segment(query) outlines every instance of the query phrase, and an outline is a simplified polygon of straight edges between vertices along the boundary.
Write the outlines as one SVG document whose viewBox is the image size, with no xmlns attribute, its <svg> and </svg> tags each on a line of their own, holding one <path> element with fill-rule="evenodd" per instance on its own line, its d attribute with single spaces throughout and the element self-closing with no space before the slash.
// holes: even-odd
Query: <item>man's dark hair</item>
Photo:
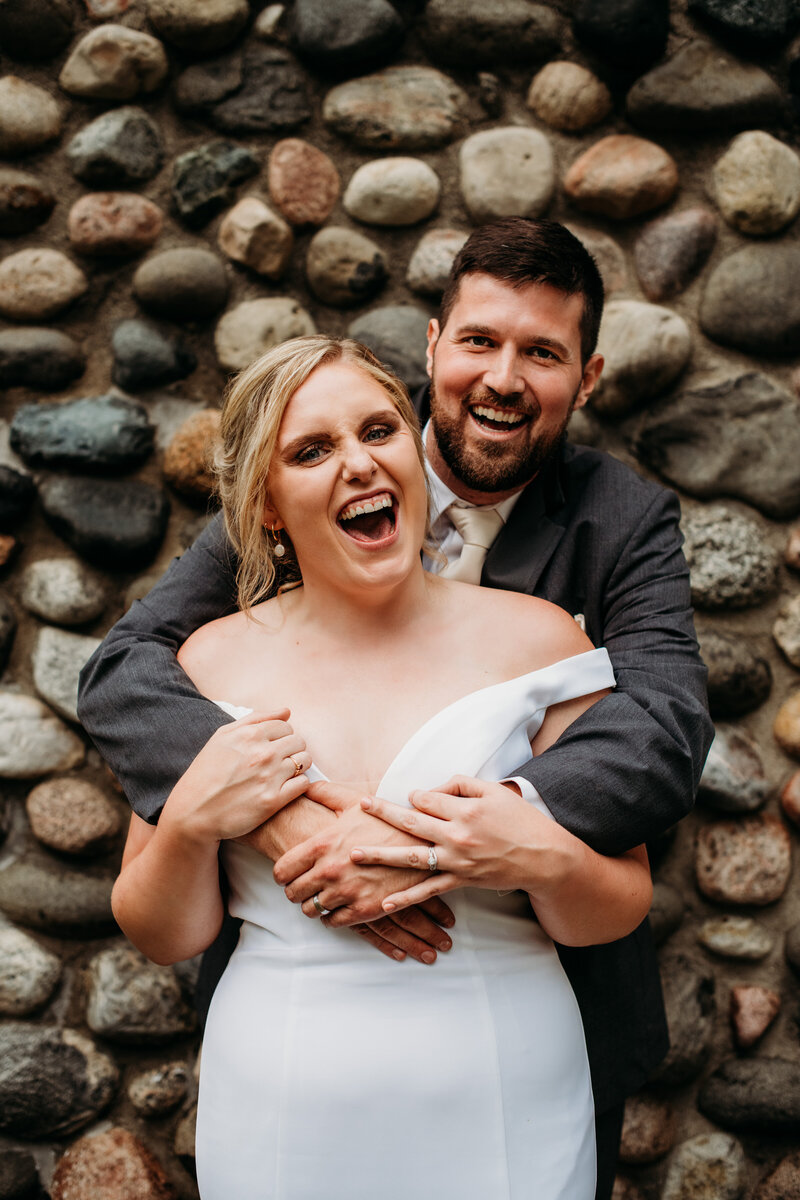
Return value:
<svg viewBox="0 0 800 1200">
<path fill-rule="evenodd" d="M 509 217 L 484 225 L 472 233 L 455 258 L 441 301 L 439 321 L 440 331 L 444 328 L 457 297 L 462 277 L 469 274 L 484 274 L 518 287 L 534 283 L 546 284 L 568 295 L 582 294 L 584 304 L 580 323 L 582 360 L 584 364 L 595 351 L 604 300 L 604 288 L 596 263 L 581 242 L 562 225 L 551 220 Z"/>
</svg>

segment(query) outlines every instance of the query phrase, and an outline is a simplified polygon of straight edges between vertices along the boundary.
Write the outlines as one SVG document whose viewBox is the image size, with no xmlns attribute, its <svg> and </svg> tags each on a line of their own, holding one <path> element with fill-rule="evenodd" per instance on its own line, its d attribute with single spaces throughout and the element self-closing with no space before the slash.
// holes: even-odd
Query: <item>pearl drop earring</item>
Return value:
<svg viewBox="0 0 800 1200">
<path fill-rule="evenodd" d="M 286 552 L 286 549 L 282 542 L 281 535 L 281 529 L 276 532 L 273 524 L 271 531 L 275 540 L 275 544 L 273 548 L 273 553 L 276 558 L 280 559 L 284 557 Z"/>
</svg>

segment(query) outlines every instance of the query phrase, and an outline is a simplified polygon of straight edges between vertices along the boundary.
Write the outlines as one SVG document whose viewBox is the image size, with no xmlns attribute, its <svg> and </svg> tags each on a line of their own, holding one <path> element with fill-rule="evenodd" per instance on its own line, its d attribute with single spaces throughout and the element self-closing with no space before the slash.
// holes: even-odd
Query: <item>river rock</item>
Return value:
<svg viewBox="0 0 800 1200">
<path fill-rule="evenodd" d="M 157 315 L 165 316 L 174 321 L 202 320 L 216 314 L 226 303 L 228 292 L 228 281 L 224 266 L 217 256 L 202 248 L 182 247 L 163 251 L 146 260 L 137 270 L 133 279 L 133 291 L 143 307 Z"/>
<path fill-rule="evenodd" d="M 7 75 L 0 79 L 0 153 L 5 157 L 17 157 L 34 151 L 60 136 L 63 124 L 63 116 L 60 108 L 49 92 L 15 75 Z"/>
<path fill-rule="evenodd" d="M 612 134 L 598 141 L 580 156 L 568 170 L 563 183 L 566 194 L 579 209 L 618 220 L 626 220 L 650 211 L 667 203 L 678 188 L 678 169 L 672 157 L 655 143 L 627 134 Z"/>
<path fill-rule="evenodd" d="M 246 301 L 227 311 L 217 325 L 214 337 L 216 354 L 221 366 L 228 371 L 241 371 L 269 350 L 292 337 L 306 336 L 317 331 L 310 314 L 293 299 L 276 297 Z"/>
<path fill-rule="evenodd" d="M 776 741 L 785 752 L 795 758 L 800 758 L 800 692 L 794 692 L 780 707 L 774 721 L 773 732 Z"/>
<path fill-rule="evenodd" d="M 193 351 L 180 339 L 168 336 L 148 323 L 137 318 L 121 322 L 115 329 L 112 338 L 112 348 L 114 356 L 112 375 L 113 382 L 128 392 L 135 392 L 161 386 L 184 378 L 193 372 L 197 365 L 197 359 Z"/>
<path fill-rule="evenodd" d="M 19 597 L 25 608 L 45 621 L 68 626 L 84 624 L 95 619 L 104 611 L 109 599 L 105 580 L 76 559 L 61 557 L 40 559 L 27 565 L 19 575 Z"/>
<path fill-rule="evenodd" d="M 130 100 L 143 93 L 151 93 L 160 87 L 168 74 L 168 62 L 162 43 L 150 35 L 119 24 L 103 24 L 83 36 L 73 49 L 60 73 L 59 82 L 63 90 L 84 99 L 123 101 Z"/>
<path fill-rule="evenodd" d="M 60 716 L 78 723 L 77 704 L 79 674 L 85 664 L 99 646 L 102 639 L 77 634 L 48 626 L 39 630 L 32 656 L 34 686 L 41 696 Z"/>
<path fill-rule="evenodd" d="M 172 968 L 152 963 L 131 946 L 120 946 L 102 951 L 93 958 L 89 970 L 89 991 L 86 1014 L 87 1024 L 91 1030 L 109 1040 L 145 1044 L 163 1041 L 192 1032 L 196 1025 L 196 1014 L 188 1007 L 183 999 L 178 981 Z"/>
<path fill-rule="evenodd" d="M 737 1130 L 756 1130 L 790 1137 L 795 1136 L 800 1117 L 800 1079 L 795 1062 L 777 1057 L 752 1057 L 726 1060 L 702 1085 L 698 1098 L 698 1107 L 709 1118 L 725 1128 Z"/>
<path fill-rule="evenodd" d="M 0 778 L 23 779 L 36 779 L 52 771 L 69 770 L 82 764 L 85 754 L 84 745 L 49 708 L 34 697 L 8 691 L 0 691 Z M 6 872 L 0 872 L 0 880 L 5 877 Z"/>
<path fill-rule="evenodd" d="M 28 1015 L 45 1005 L 52 995 L 61 975 L 61 962 L 58 956 L 47 950 L 27 934 L 4 921 L 0 926 L 0 1014 L 4 1017 L 19 1017 Z"/>
<path fill-rule="evenodd" d="M 793 0 L 751 0 L 743 4 L 732 4 L 725 0 L 689 0 L 689 11 L 706 22 L 717 35 L 730 41 L 746 54 L 786 43 L 800 20 L 800 12 Z"/>
<path fill-rule="evenodd" d="M 771 518 L 784 519 L 800 512 L 800 481 L 795 466 L 800 450 L 800 409 L 796 398 L 764 374 L 749 371 L 711 386 L 686 389 L 644 421 L 633 443 L 637 457 L 683 490 L 706 500 L 728 495 L 752 505 Z"/>
<path fill-rule="evenodd" d="M 619 243 L 608 235 L 570 222 L 565 227 L 579 240 L 593 257 L 602 277 L 606 299 L 615 292 L 627 289 L 629 281 L 625 255 Z"/>
<path fill-rule="evenodd" d="M 175 207 L 183 222 L 193 228 L 200 227 L 233 201 L 237 185 L 259 172 L 259 160 L 253 152 L 230 141 L 215 141 L 188 151 L 176 158 L 173 164 L 172 195 Z"/>
<path fill-rule="evenodd" d="M 82 398 L 67 402 L 25 405 L 18 410 L 10 426 L 10 445 L 29 466 L 105 472 L 127 471 L 142 463 L 153 452 L 154 432 L 146 411 L 140 404 L 111 393 L 102 396 Z"/>
<path fill-rule="evenodd" d="M 386 260 L 379 246 L 363 235 L 343 227 L 327 226 L 314 235 L 308 247 L 306 263 L 306 273 L 310 289 L 320 301 L 336 307 L 351 307 L 366 303 L 382 288 L 388 277 Z"/>
<path fill-rule="evenodd" d="M 775 1169 L 766 1176 L 752 1194 L 751 1200 L 800 1200 L 800 1155 L 794 1154 L 781 1160 Z"/>
<path fill-rule="evenodd" d="M 374 309 L 355 320 L 348 328 L 348 336 L 367 345 L 379 359 L 401 378 L 411 393 L 427 382 L 426 361 L 426 335 L 430 316 L 425 310 L 412 305 L 391 305 Z"/>
<path fill-rule="evenodd" d="M 784 894 L 791 872 L 791 837 L 781 821 L 770 813 L 732 821 L 717 821 L 705 826 L 698 831 L 695 858 L 695 871 L 698 888 L 709 900 L 722 903 L 759 906 L 774 903 Z"/>
<path fill-rule="evenodd" d="M 9 659 L 16 632 L 17 624 L 16 614 L 12 605 L 6 596 L 0 593 L 0 674 L 5 668 Z M 2 827 L 2 820 L 0 820 L 0 830 Z M 2 832 L 0 832 L 0 842 L 2 839 Z"/>
<path fill-rule="evenodd" d="M 30 321 L 46 320 L 61 312 L 86 292 L 89 283 L 82 271 L 60 251 L 47 248 L 30 248 L 16 252 L 0 261 L 0 313 L 13 320 Z"/>
<path fill-rule="evenodd" d="M 703 769 L 698 792 L 698 800 L 718 811 L 738 813 L 752 812 L 762 808 L 773 792 L 756 744 L 742 728 L 718 724 L 709 754 Z"/>
<path fill-rule="evenodd" d="M 82 557 L 94 565 L 129 571 L 138 569 L 150 563 L 163 541 L 169 513 L 169 500 L 161 488 L 139 481 L 100 480 L 83 477 L 51 477 L 43 482 L 40 491 L 45 516 L 55 532 Z"/>
<path fill-rule="evenodd" d="M 162 468 L 165 479 L 179 493 L 192 503 L 206 507 L 215 490 L 216 480 L 213 470 L 213 455 L 219 442 L 220 412 L 215 409 L 207 409 L 190 416 L 176 432 L 165 451 Z"/>
<path fill-rule="evenodd" d="M 777 588 L 779 556 L 765 539 L 762 527 L 754 521 L 721 505 L 712 505 L 690 513 L 683 521 L 684 550 L 690 570 L 693 603 L 702 608 L 713 610 L 722 608 L 737 609 L 758 605 L 774 594 Z"/>
<path fill-rule="evenodd" d="M 36 488 L 31 476 L 17 471 L 10 467 L 0 464 L 0 530 L 4 533 L 13 532 L 28 514 L 36 493 Z"/>
<path fill-rule="evenodd" d="M 800 668 L 800 596 L 786 597 L 782 604 L 773 627 L 773 636 L 777 644 L 788 661 L 794 666 Z"/>
<path fill-rule="evenodd" d="M 752 962 L 761 961 L 771 952 L 774 944 L 773 936 L 764 925 L 748 917 L 727 914 L 721 917 L 710 918 L 703 922 L 698 931 L 698 940 L 706 949 L 720 957 L 738 961 Z"/>
<path fill-rule="evenodd" d="M 674 1109 L 669 1103 L 646 1094 L 630 1096 L 626 1102 L 619 1155 L 620 1162 L 628 1164 L 644 1164 L 656 1161 L 668 1153 L 674 1143 L 676 1135 L 676 1121 Z"/>
<path fill-rule="evenodd" d="M 637 239 L 634 248 L 634 258 L 637 272 L 642 288 L 649 300 L 659 302 L 679 294 L 697 274 L 707 260 L 716 240 L 717 221 L 710 211 L 702 207 L 694 207 L 655 219 L 647 225 Z"/>
<path fill-rule="evenodd" d="M 395 56 L 402 45 L 405 32 L 404 24 L 397 10 L 386 0 L 341 0 L 335 7 L 324 0 L 295 0 L 288 15 L 288 31 L 293 50 L 321 73 L 359 74 L 383 64 Z"/>
<path fill-rule="evenodd" d="M 784 100 L 781 90 L 766 72 L 750 64 L 743 64 L 721 52 L 717 46 L 700 40 L 690 42 L 677 51 L 669 60 L 638 79 L 628 94 L 626 102 L 627 113 L 633 123 L 648 130 L 684 131 L 694 134 L 708 130 L 747 129 L 771 124 L 783 114 Z"/>
<path fill-rule="evenodd" d="M 103 114 L 82 128 L 73 138 L 67 147 L 67 158 L 74 175 L 89 186 L 103 188 L 140 183 L 153 177 L 160 169 L 164 154 L 159 128 L 142 108 L 127 106 Z"/>
<path fill-rule="evenodd" d="M 451 141 L 461 126 L 467 103 L 467 96 L 451 79 L 430 67 L 420 66 L 389 67 L 382 72 L 346 82 L 332 89 L 325 98 L 322 112 L 324 123 L 357 146 L 369 150 L 389 150 L 411 152 L 435 149 Z"/>
<path fill-rule="evenodd" d="M 338 200 L 341 185 L 338 171 L 332 160 L 320 149 L 299 138 L 286 138 L 277 142 L 270 153 L 267 173 L 270 198 L 287 221 L 294 226 L 323 225 Z"/>
<path fill-rule="evenodd" d="M 776 233 L 792 222 L 800 209 L 800 158 L 789 146 L 763 131 L 757 130 L 739 134 L 713 167 L 713 194 L 720 211 L 728 223 L 745 234 L 764 235 Z"/>
<path fill-rule="evenodd" d="M 433 58 L 457 67 L 518 63 L 529 63 L 546 60 L 559 51 L 562 37 L 560 20 L 551 7 L 531 0 L 494 0 L 489 6 L 480 0 L 429 0 L 426 6 L 422 35 L 424 44 Z"/>
<path fill-rule="evenodd" d="M 30 328 L 24 327 L 0 332 L 0 387 L 22 386 L 34 390 L 48 392 L 59 391 L 83 373 L 86 363 L 85 355 L 79 345 L 70 337 L 60 331 L 43 328 Z"/>
<path fill-rule="evenodd" d="M 2 1150 L 0 1154 L 0 1197 L 4 1200 L 31 1200 L 38 1193 L 39 1179 L 35 1159 L 26 1152 L 14 1150 Z"/>
<path fill-rule="evenodd" d="M 784 553 L 784 562 L 787 567 L 793 571 L 800 571 L 800 526 L 794 526 L 789 532 Z"/>
<path fill-rule="evenodd" d="M 785 817 L 794 825 L 800 828 L 800 771 L 795 771 L 782 789 L 780 796 L 781 809 Z"/>
<path fill-rule="evenodd" d="M 601 324 L 597 350 L 605 356 L 605 368 L 591 399 L 594 408 L 605 416 L 621 416 L 668 388 L 686 368 L 691 352 L 691 337 L 686 322 L 670 309 L 633 300 L 615 300 L 606 306 Z"/>
<path fill-rule="evenodd" d="M 586 68 L 576 63 L 564 61 L 547 63 L 532 80 L 527 96 L 527 104 L 541 121 L 554 128 L 569 132 L 578 132 L 597 124 L 607 117 L 612 107 L 612 98 L 605 84 Z"/>
<path fill-rule="evenodd" d="M 429 217 L 438 205 L 442 186 L 435 171 L 420 159 L 405 157 L 389 157 L 368 162 L 359 167 L 352 177 L 343 197 L 343 206 L 350 216 L 365 223 L 380 226 L 402 226 L 415 224 Z"/>
<path fill-rule="evenodd" d="M 456 256 L 469 235 L 459 229 L 437 228 L 424 233 L 412 255 L 407 269 L 406 282 L 410 289 L 423 295 L 440 299 Z"/>
<path fill-rule="evenodd" d="M 570 7 L 575 35 L 590 49 L 617 67 L 634 69 L 638 72 L 662 55 L 666 45 L 669 28 L 669 0 L 604 0 L 601 5 L 592 0 L 576 0 Z"/>
<path fill-rule="evenodd" d="M 104 853 L 111 849 L 120 831 L 121 821 L 118 808 L 94 785 L 84 780 L 71 777 L 50 779 L 38 785 L 27 795 L 26 808 L 32 831 L 40 843 L 60 853 L 79 856 L 91 856 Z"/>
<path fill-rule="evenodd" d="M 220 50 L 235 39 L 248 21 L 249 11 L 247 0 L 206 0 L 202 5 L 193 0 L 147 0 L 147 17 L 157 33 L 167 41 L 198 57 Z"/>
<path fill-rule="evenodd" d="M 730 1018 L 736 1043 L 740 1048 L 747 1049 L 753 1046 L 763 1035 L 779 1013 L 781 1005 L 780 995 L 762 986 L 750 985 L 733 987 L 731 991 Z"/>
<path fill-rule="evenodd" d="M 158 1161 L 141 1141 L 126 1129 L 111 1127 L 85 1136 L 73 1144 L 61 1157 L 54 1172 L 51 1193 L 52 1200 L 81 1200 L 85 1197 L 101 1197 L 105 1200 L 176 1200 L 178 1194 Z"/>
<path fill-rule="evenodd" d="M 696 1077 L 705 1065 L 711 1051 L 716 1011 L 714 973 L 708 966 L 685 954 L 674 952 L 665 956 L 661 964 L 661 974 L 669 1032 L 670 1047 L 665 1058 L 651 1076 L 658 1082 L 673 1085 L 684 1083 Z"/>
<path fill-rule="evenodd" d="M 484 130 L 469 136 L 461 146 L 459 157 L 460 185 L 465 205 L 475 222 L 481 223 L 507 216 L 542 216 L 551 201 L 555 185 L 555 173 L 552 149 L 546 136 L 537 130 L 517 126 Z"/>
<path fill-rule="evenodd" d="M 703 629 L 699 631 L 701 655 L 708 669 L 708 696 L 712 716 L 722 718 L 742 715 L 760 706 L 771 693 L 772 675 L 769 662 L 758 654 L 744 637 L 724 635 L 713 629 Z"/>
<path fill-rule="evenodd" d="M 115 926 L 111 910 L 111 892 L 115 876 L 79 872 L 73 864 L 65 868 L 50 857 L 46 859 L 30 856 L 16 860 L 0 872 L 0 908 L 12 921 L 55 937 L 83 938 L 103 936 L 111 933 Z"/>
<path fill-rule="evenodd" d="M 189 1087 L 190 1073 L 187 1064 L 182 1062 L 173 1062 L 136 1076 L 128 1087 L 128 1095 L 134 1107 L 141 1116 L 148 1118 L 159 1117 L 171 1111 L 185 1099 Z"/>
<path fill-rule="evenodd" d="M 218 246 L 232 260 L 246 266 L 258 274 L 275 281 L 285 272 L 291 256 L 294 240 L 291 228 L 283 219 L 256 196 L 245 196 L 224 217 L 218 230 Z"/>
<path fill-rule="evenodd" d="M 110 1104 L 117 1086 L 118 1071 L 111 1059 L 99 1051 L 88 1038 L 69 1028 L 35 1027 L 21 1023 L 10 1023 L 0 1027 L 0 1128 L 7 1134 L 35 1140 L 67 1136 L 95 1120 Z"/>
<path fill-rule="evenodd" d="M 4 53 L 16 59 L 31 60 L 45 60 L 51 58 L 67 45 L 72 36 L 73 12 L 68 0 L 5 0 L 0 9 L 0 40 Z"/>
<path fill-rule="evenodd" d="M 684 902 L 680 893 L 676 888 L 657 880 L 653 886 L 653 896 L 648 916 L 654 941 L 657 945 L 661 944 L 682 925 L 684 914 Z"/>
<path fill-rule="evenodd" d="M 73 206 L 68 216 L 68 235 L 73 248 L 79 253 L 92 256 L 125 256 L 139 253 L 149 248 L 157 240 L 163 225 L 163 214 L 156 204 L 137 194 L 120 192 L 84 194 Z"/>
<path fill-rule="evenodd" d="M 660 1200 L 739 1200 L 745 1179 L 746 1161 L 742 1147 L 736 1139 L 723 1133 L 700 1134 L 680 1144 L 671 1158 Z"/>
<path fill-rule="evenodd" d="M 32 174 L 8 167 L 0 167 L 0 236 L 16 235 L 29 232 L 40 225 L 48 219 L 56 203 L 55 195 L 42 181 Z"/>
<path fill-rule="evenodd" d="M 186 1162 L 191 1170 L 195 1157 L 197 1106 L 195 1102 L 177 1124 L 173 1142 L 174 1154 Z"/>
<path fill-rule="evenodd" d="M 784 952 L 787 963 L 795 975 L 800 977 L 800 922 L 791 926 L 786 932 L 784 946 Z"/>
<path fill-rule="evenodd" d="M 250 44 L 244 51 L 190 67 L 179 76 L 174 89 L 175 104 L 179 111 L 202 116 L 221 132 L 246 134 L 284 132 L 295 129 L 309 119 L 312 113 L 306 77 L 290 54 L 279 48 Z"/>
</svg>

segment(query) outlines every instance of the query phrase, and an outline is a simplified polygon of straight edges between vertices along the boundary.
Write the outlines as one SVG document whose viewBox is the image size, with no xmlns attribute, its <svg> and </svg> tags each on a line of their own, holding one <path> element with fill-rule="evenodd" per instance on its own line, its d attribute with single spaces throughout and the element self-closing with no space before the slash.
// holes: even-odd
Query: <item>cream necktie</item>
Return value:
<svg viewBox="0 0 800 1200">
<path fill-rule="evenodd" d="M 479 585 L 483 566 L 489 549 L 503 526 L 504 521 L 495 507 L 463 507 L 452 503 L 445 511 L 465 542 L 460 557 L 445 568 L 441 573 L 443 577 Z"/>
</svg>

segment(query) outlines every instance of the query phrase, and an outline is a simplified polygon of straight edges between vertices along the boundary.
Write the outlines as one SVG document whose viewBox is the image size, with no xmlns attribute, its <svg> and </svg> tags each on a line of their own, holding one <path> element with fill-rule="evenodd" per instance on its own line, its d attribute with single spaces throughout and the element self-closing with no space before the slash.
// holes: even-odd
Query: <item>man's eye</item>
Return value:
<svg viewBox="0 0 800 1200">
<path fill-rule="evenodd" d="M 490 339 L 484 335 L 470 335 L 465 340 L 467 344 L 480 348 L 488 346 L 492 343 Z"/>
<path fill-rule="evenodd" d="M 529 353 L 531 357 L 546 359 L 556 359 L 557 356 L 549 349 L 545 347 L 538 346 L 530 349 Z"/>
</svg>

